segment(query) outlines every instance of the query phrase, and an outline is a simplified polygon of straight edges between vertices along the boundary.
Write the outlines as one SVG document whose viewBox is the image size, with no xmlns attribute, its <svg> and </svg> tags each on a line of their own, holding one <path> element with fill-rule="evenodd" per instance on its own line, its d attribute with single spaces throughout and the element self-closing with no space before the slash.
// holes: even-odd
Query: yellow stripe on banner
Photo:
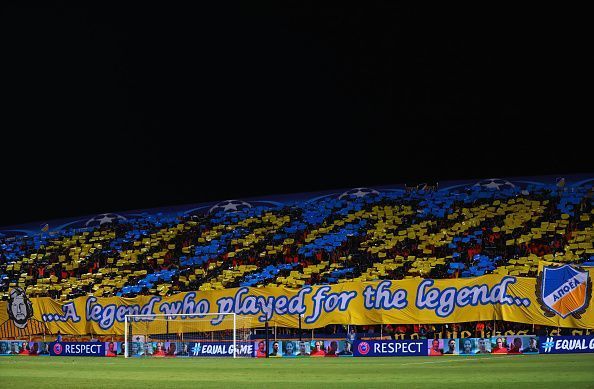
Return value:
<svg viewBox="0 0 594 389">
<path fill-rule="evenodd" d="M 580 315 L 563 317 L 543 311 L 542 297 L 535 278 L 491 274 L 480 277 L 437 280 L 410 278 L 396 281 L 344 282 L 334 285 L 306 286 L 300 289 L 281 287 L 239 288 L 181 293 L 170 296 L 140 296 L 133 298 L 112 297 L 108 298 L 81 297 L 67 303 L 47 298 L 31 298 L 35 321 L 49 320 L 45 323 L 50 333 L 79 334 L 95 333 L 99 335 L 124 333 L 123 318 L 125 314 L 152 313 L 211 313 L 234 311 L 249 318 L 251 327 L 262 327 L 265 319 L 279 326 L 298 328 L 298 313 L 304 313 L 302 327 L 307 329 L 323 327 L 330 324 L 370 325 L 391 323 L 412 324 L 438 324 L 490 320 L 502 320 L 559 327 L 580 328 L 594 328 L 594 312 L 587 294 L 574 293 L 585 301 L 573 301 L 565 310 L 577 309 Z M 200 324 L 209 330 L 229 329 L 229 320 L 219 322 L 213 321 Z M 149 321 L 141 323 L 150 334 L 165 330 L 161 323 Z M 1 301 L 0 306 L 0 326 L 9 322 L 7 301 Z M 169 331 L 176 331 L 176 323 L 170 323 Z M 590 269 L 589 278 L 593 275 L 594 269 Z M 579 287 L 574 280 L 571 287 Z M 37 331 L 32 327 L 29 331 Z"/>
</svg>

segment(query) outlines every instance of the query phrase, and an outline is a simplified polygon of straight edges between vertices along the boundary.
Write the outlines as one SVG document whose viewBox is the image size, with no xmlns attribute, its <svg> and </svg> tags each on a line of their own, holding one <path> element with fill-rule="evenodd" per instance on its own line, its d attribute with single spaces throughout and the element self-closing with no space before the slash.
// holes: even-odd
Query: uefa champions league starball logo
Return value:
<svg viewBox="0 0 594 389">
<path fill-rule="evenodd" d="M 117 220 L 120 221 L 124 221 L 128 219 L 120 215 L 112 213 L 105 213 L 103 214 L 99 214 L 88 220 L 85 224 L 86 227 L 96 226 L 100 226 L 106 224 L 110 224 Z"/>
<path fill-rule="evenodd" d="M 480 181 L 473 185 L 473 187 L 478 188 L 492 190 L 499 190 L 514 189 L 515 185 L 508 181 L 503 179 L 495 178 L 491 178 Z"/>
<path fill-rule="evenodd" d="M 240 212 L 259 209 L 269 209 L 278 208 L 284 206 L 283 203 L 266 200 L 251 200 L 248 202 L 243 200 L 229 199 L 217 203 L 213 205 L 202 205 L 188 209 L 189 210 L 184 211 L 184 215 L 192 216 L 215 215 L 223 216 L 224 215 L 231 215 Z"/>
<path fill-rule="evenodd" d="M 213 214 L 231 212 L 235 212 L 242 211 L 253 207 L 250 203 L 240 200 L 226 200 L 221 202 L 220 202 L 215 205 L 211 207 L 208 213 Z"/>
<path fill-rule="evenodd" d="M 376 190 L 369 188 L 360 187 L 358 188 L 354 188 L 350 190 L 346 191 L 339 196 L 339 199 L 342 200 L 357 199 L 369 196 L 378 196 L 380 193 Z"/>
</svg>

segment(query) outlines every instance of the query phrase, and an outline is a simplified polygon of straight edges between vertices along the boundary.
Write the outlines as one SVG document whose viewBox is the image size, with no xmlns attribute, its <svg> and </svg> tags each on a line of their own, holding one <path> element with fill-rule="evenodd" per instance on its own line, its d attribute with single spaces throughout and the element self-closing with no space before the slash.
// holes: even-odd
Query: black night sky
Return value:
<svg viewBox="0 0 594 389">
<path fill-rule="evenodd" d="M 301 3 L 242 5 L 226 3 L 186 9 L 174 8 L 162 2 L 159 7 L 104 7 L 59 3 L 36 8 L 21 4 L 2 6 L 3 109 L 0 157 L 2 164 L 2 195 L 0 225 L 87 214 L 262 195 L 436 180 L 592 172 L 594 157 L 583 130 L 592 128 L 591 119 L 585 122 L 586 102 L 582 97 L 589 49 L 578 23 L 566 22 L 565 10 L 501 9 L 404 8 L 393 2 L 366 2 L 358 8 L 320 8 Z"/>
</svg>

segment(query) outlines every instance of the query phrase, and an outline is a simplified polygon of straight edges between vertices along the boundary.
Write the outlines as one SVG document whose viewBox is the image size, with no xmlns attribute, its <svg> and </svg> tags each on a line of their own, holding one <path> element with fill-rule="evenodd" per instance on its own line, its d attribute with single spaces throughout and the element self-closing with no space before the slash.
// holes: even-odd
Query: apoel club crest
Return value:
<svg viewBox="0 0 594 389">
<path fill-rule="evenodd" d="M 592 283 L 588 272 L 581 268 L 572 266 L 567 264 L 559 267 L 545 266 L 537 278 L 536 291 L 537 299 L 546 317 L 551 317 L 558 315 L 565 318 L 571 315 L 576 319 L 580 319 L 590 303 L 592 291 Z"/>
</svg>

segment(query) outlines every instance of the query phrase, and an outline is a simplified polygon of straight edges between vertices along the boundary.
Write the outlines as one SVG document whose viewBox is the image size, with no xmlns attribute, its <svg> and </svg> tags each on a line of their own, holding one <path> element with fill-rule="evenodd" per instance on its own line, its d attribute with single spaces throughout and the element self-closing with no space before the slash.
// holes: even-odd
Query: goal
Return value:
<svg viewBox="0 0 594 389">
<path fill-rule="evenodd" d="M 125 315 L 125 336 L 124 353 L 126 358 L 136 357 L 252 357 L 254 353 L 253 342 L 250 341 L 252 317 L 239 315 L 232 313 L 215 313 L 211 314 L 158 314 Z"/>
</svg>

